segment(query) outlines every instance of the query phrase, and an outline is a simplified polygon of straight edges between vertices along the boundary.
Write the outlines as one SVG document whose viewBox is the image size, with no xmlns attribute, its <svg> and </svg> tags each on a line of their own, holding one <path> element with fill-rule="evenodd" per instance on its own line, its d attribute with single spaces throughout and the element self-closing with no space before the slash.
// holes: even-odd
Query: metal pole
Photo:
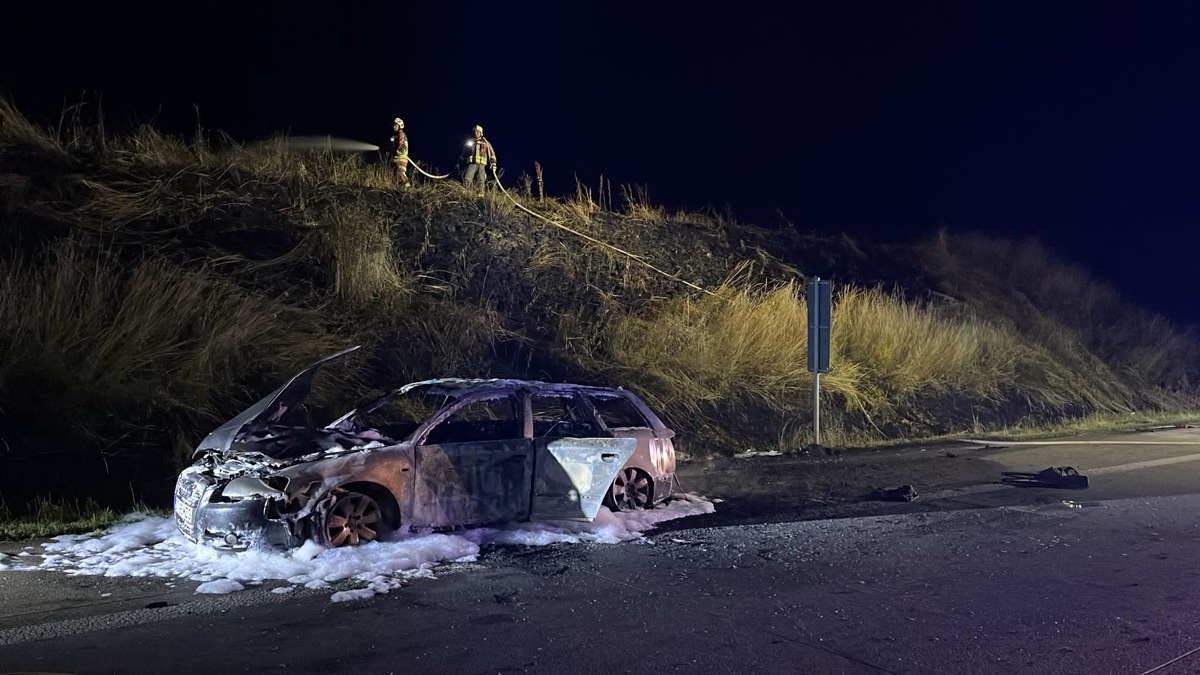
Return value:
<svg viewBox="0 0 1200 675">
<path fill-rule="evenodd" d="M 820 372 L 814 372 L 813 391 L 813 417 L 814 439 L 814 445 L 820 446 L 820 404 L 819 400 L 820 390 Z"/>
</svg>

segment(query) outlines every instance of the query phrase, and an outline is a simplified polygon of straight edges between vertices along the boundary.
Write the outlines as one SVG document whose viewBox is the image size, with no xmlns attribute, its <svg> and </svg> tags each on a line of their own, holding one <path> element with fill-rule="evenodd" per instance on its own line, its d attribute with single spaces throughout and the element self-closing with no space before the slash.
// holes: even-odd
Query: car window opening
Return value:
<svg viewBox="0 0 1200 675">
<path fill-rule="evenodd" d="M 570 394 L 543 394 L 532 397 L 531 404 L 533 419 L 533 433 L 535 438 L 591 438 L 608 436 L 597 425 L 593 416 L 585 410 L 577 398 Z"/>
<path fill-rule="evenodd" d="M 621 396 L 606 396 L 599 394 L 589 394 L 588 398 L 593 405 L 604 424 L 609 429 L 650 428 L 649 424 L 640 411 L 627 399 Z"/>
<path fill-rule="evenodd" d="M 471 402 L 464 405 L 431 429 L 425 441 L 425 445 L 433 445 L 453 443 L 497 441 L 522 438 L 520 407 L 515 396 L 506 395 Z"/>
</svg>

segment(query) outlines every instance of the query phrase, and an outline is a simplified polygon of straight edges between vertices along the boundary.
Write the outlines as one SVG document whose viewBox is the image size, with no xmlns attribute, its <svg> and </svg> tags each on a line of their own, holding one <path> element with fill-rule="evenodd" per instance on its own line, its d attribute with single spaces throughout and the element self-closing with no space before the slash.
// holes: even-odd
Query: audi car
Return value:
<svg viewBox="0 0 1200 675">
<path fill-rule="evenodd" d="M 445 528 L 529 520 L 593 520 L 603 505 L 616 512 L 649 508 L 670 498 L 675 472 L 674 434 L 642 400 L 626 389 L 508 379 L 436 379 L 406 384 L 362 404 L 323 427 L 311 425 L 305 402 L 319 367 L 359 349 L 354 347 L 324 358 L 294 376 L 289 382 L 207 435 L 195 449 L 196 462 L 181 472 L 176 482 L 174 514 L 178 528 L 191 542 L 236 551 L 259 545 L 295 547 L 310 539 L 329 547 L 357 545 L 415 528 Z"/>
</svg>

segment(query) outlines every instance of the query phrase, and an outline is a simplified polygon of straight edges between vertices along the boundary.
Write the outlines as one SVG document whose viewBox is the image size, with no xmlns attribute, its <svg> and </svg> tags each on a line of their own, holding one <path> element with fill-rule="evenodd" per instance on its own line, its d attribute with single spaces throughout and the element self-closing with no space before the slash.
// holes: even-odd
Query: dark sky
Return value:
<svg viewBox="0 0 1200 675">
<path fill-rule="evenodd" d="M 415 159 L 448 168 L 475 122 L 484 125 L 510 181 L 540 160 L 553 194 L 570 192 L 575 175 L 593 187 L 601 173 L 614 183 L 648 184 L 652 201 L 672 207 L 729 209 L 738 219 L 775 227 L 781 215 L 801 229 L 905 241 L 942 227 L 1012 237 L 1034 236 L 1156 310 L 1191 323 L 1193 252 L 1199 249 L 1200 9 L 1188 2 L 922 2 L 918 1 L 789 3 L 724 2 L 715 11 L 703 3 L 607 2 L 223 2 L 8 3 L 0 30 L 0 85 L 27 114 L 48 119 L 86 91 L 101 93 L 109 124 L 152 120 L 174 132 L 193 128 L 198 105 L 201 124 L 249 141 L 276 132 L 332 134 L 380 143 L 395 115 L 405 118 Z"/>
</svg>

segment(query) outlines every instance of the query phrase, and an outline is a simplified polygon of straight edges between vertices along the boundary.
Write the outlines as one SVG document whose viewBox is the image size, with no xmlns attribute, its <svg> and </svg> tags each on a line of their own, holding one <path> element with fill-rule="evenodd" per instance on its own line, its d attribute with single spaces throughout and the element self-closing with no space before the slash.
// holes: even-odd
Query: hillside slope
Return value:
<svg viewBox="0 0 1200 675">
<path fill-rule="evenodd" d="M 824 444 L 858 444 L 1055 421 L 1099 413 L 1181 409 L 1194 401 L 1197 337 L 1123 303 L 1118 293 L 1059 261 L 1036 244 L 951 234 L 900 246 L 747 225 L 717 213 L 673 213 L 650 203 L 637 188 L 583 187 L 569 198 L 537 198 L 533 182 L 523 175 L 507 192 L 471 193 L 454 181 L 427 181 L 400 191 L 387 167 L 354 155 L 291 151 L 281 139 L 254 147 L 208 138 L 176 139 L 145 126 L 117 136 L 76 119 L 55 131 L 39 128 L 6 103 L 0 105 L 0 324 L 0 475 L 26 477 L 0 486 L 4 498 L 15 503 L 46 493 L 169 498 L 169 480 L 200 436 L 310 361 L 351 344 L 364 344 L 363 358 L 331 369 L 319 396 L 329 412 L 385 387 L 435 376 L 499 376 L 623 385 L 645 396 L 680 433 L 680 448 L 689 453 L 798 448 L 811 442 L 811 376 L 805 369 L 804 281 L 813 274 L 836 282 L 833 371 L 824 379 Z"/>
</svg>

